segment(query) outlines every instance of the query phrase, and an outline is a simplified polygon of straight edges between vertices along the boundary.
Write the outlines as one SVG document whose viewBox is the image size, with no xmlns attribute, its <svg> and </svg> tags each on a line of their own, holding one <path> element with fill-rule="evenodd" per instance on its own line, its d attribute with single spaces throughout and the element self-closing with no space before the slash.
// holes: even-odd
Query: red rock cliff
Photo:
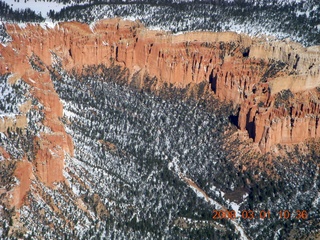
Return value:
<svg viewBox="0 0 320 240">
<path fill-rule="evenodd" d="M 21 46 L 18 47 L 17 38 L 7 46 L 0 45 L 0 74 L 10 73 L 14 75 L 10 76 L 9 82 L 13 82 L 20 78 L 31 86 L 30 92 L 39 102 L 43 107 L 43 112 L 44 118 L 41 124 L 46 130 L 40 132 L 40 135 L 34 139 L 34 148 L 35 160 L 31 163 L 25 159 L 18 160 L 14 174 L 19 181 L 17 185 L 8 194 L 12 197 L 9 197 L 9 206 L 14 206 L 19 208 L 22 205 L 26 195 L 30 188 L 31 183 L 31 179 L 35 177 L 47 186 L 52 187 L 54 183 L 64 181 L 63 171 L 65 154 L 73 155 L 73 143 L 71 137 L 66 133 L 63 125 L 59 118 L 63 116 L 63 107 L 58 95 L 55 91 L 53 83 L 50 78 L 49 72 L 45 69 L 41 72 L 35 71 L 30 64 L 29 60 L 33 53 L 27 45 L 23 45 L 27 43 L 20 42 Z M 23 115 L 17 115 L 15 119 L 9 118 L 4 118 L 0 124 L 0 131 L 5 132 L 8 127 L 19 128 L 26 128 L 28 125 L 25 113 L 30 109 L 30 101 L 19 107 Z M 32 47 L 32 39 L 28 39 L 29 42 Z M 17 26 L 12 25 L 11 27 L 19 29 Z M 5 158 L 10 158 L 10 155 Z"/>
<path fill-rule="evenodd" d="M 219 99 L 233 102 L 239 109 L 238 125 L 241 130 L 246 130 L 264 152 L 269 151 L 278 143 L 284 144 L 297 143 L 307 139 L 320 137 L 319 123 L 319 92 L 316 88 L 319 84 L 319 75 L 320 51 L 318 47 L 304 48 L 300 45 L 289 41 L 272 41 L 260 38 L 254 38 L 230 32 L 221 33 L 195 32 L 176 35 L 167 32 L 147 30 L 140 23 L 116 19 L 99 21 L 93 26 L 73 22 L 57 24 L 54 28 L 48 28 L 33 24 L 21 29 L 18 25 L 7 25 L 7 32 L 11 35 L 13 40 L 7 47 L 0 45 L 0 73 L 15 73 L 27 82 L 33 87 L 33 93 L 45 107 L 45 123 L 53 132 L 41 135 L 39 139 L 35 139 L 37 154 L 36 162 L 37 176 L 47 184 L 62 180 L 64 150 L 72 151 L 72 143 L 59 120 L 62 114 L 63 109 L 47 72 L 40 73 L 31 69 L 28 59 L 33 55 L 38 56 L 47 66 L 54 62 L 53 53 L 60 59 L 66 70 L 76 69 L 80 70 L 83 66 L 102 64 L 108 66 L 115 64 L 128 68 L 132 77 L 137 72 L 141 78 L 146 75 L 158 78 L 156 89 L 164 83 L 170 83 L 177 87 L 184 87 L 190 84 L 196 84 L 204 81 L 210 84 L 213 91 Z M 139 81 L 140 87 L 143 87 L 143 81 Z M 290 89 L 290 94 L 282 90 Z M 54 148 L 58 143 L 62 148 Z"/>
</svg>

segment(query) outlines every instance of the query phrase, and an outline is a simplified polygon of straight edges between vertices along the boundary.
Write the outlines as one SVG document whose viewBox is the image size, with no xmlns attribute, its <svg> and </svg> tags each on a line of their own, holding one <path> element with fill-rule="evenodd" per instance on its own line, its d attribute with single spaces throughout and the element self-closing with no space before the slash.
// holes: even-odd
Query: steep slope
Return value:
<svg viewBox="0 0 320 240">
<path fill-rule="evenodd" d="M 310 138 L 319 137 L 320 131 L 318 127 L 319 108 L 318 103 L 319 92 L 316 88 L 319 84 L 319 67 L 320 55 L 318 47 L 304 48 L 300 45 L 287 40 L 283 42 L 260 39 L 252 39 L 246 36 L 230 32 L 222 33 L 188 33 L 176 35 L 171 35 L 166 32 L 146 30 L 140 23 L 116 19 L 98 22 L 93 26 L 77 23 L 60 23 L 53 29 L 44 29 L 38 26 L 31 25 L 26 28 L 20 28 L 15 25 L 8 25 L 7 30 L 13 39 L 11 47 L 19 51 L 18 58 L 22 64 L 11 63 L 9 57 L 17 53 L 6 51 L 4 55 L 5 63 L 1 65 L 1 72 L 18 72 L 24 69 L 23 64 L 29 64 L 23 58 L 33 55 L 40 57 L 45 65 L 52 65 L 52 51 L 54 53 L 66 70 L 74 69 L 80 73 L 84 65 L 93 65 L 102 64 L 109 67 L 114 63 L 130 70 L 130 79 L 138 88 L 144 88 L 142 79 L 145 75 L 158 79 L 157 84 L 150 87 L 155 90 L 160 88 L 164 83 L 182 88 L 190 84 L 196 84 L 202 82 L 210 82 L 213 91 L 220 100 L 232 101 L 233 105 L 240 105 L 238 125 L 241 130 L 247 130 L 250 136 L 260 147 L 263 152 L 269 152 L 274 145 L 281 143 L 297 143 Z M 293 93 L 286 106 L 277 100 L 281 99 L 282 90 L 289 90 Z M 34 34 L 39 37 L 32 38 Z"/>
<path fill-rule="evenodd" d="M 211 197 L 226 206 L 237 200 L 244 208 L 289 209 L 308 208 L 312 217 L 308 222 L 290 222 L 288 229 L 303 227 L 310 233 L 319 217 L 319 198 L 317 194 L 319 186 L 317 141 L 305 142 L 319 138 L 318 119 L 319 51 L 317 47 L 304 48 L 297 43 L 249 37 L 230 32 L 222 33 L 196 32 L 174 35 L 167 32 L 147 30 L 138 22 L 113 19 L 98 22 L 91 26 L 74 22 L 60 23 L 53 28 L 29 24 L 22 28 L 12 23 L 5 26 L 13 41 L 0 45 L 0 70 L 5 97 L 1 127 L 1 165 L 9 171 L 1 176 L 1 197 L 5 207 L 0 209 L 3 216 L 10 216 L 13 223 L 4 217 L 3 224 L 6 235 L 38 237 L 41 232 L 46 233 L 44 238 L 102 236 L 134 239 L 179 236 L 200 238 L 204 233 L 206 238 L 221 236 L 237 238 L 239 233 L 225 220 L 221 229 L 211 219 L 211 206 L 202 200 L 194 199 L 194 194 L 181 179 L 181 174 L 191 179 Z M 251 238 L 261 236 L 261 229 L 269 228 L 265 236 L 274 237 L 279 221 L 274 219 L 265 226 L 259 221 L 254 229 L 239 220 Z M 305 151 L 287 151 L 282 149 L 304 141 Z M 255 169 L 246 170 L 245 161 L 255 162 Z M 286 236 L 302 237 L 303 233 L 282 232 Z M 239 132 L 229 124 L 228 117 L 238 125 Z M 12 99 L 18 99 L 13 107 L 8 107 Z M 275 180 L 265 181 L 272 173 Z M 233 104 L 233 108 L 226 106 L 222 102 Z M 301 190 L 306 198 L 301 202 Z M 282 189 L 286 193 L 275 196 Z M 41 215 L 41 225 L 36 223 Z M 293 174 L 284 175 L 286 171 Z M 243 198 L 248 193 L 248 199 Z"/>
</svg>

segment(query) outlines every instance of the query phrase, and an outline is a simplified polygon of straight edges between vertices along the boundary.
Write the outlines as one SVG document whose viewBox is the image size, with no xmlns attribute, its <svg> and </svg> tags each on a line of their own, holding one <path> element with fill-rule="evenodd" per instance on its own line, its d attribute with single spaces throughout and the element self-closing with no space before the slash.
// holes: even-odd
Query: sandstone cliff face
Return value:
<svg viewBox="0 0 320 240">
<path fill-rule="evenodd" d="M 31 185 L 31 179 L 36 178 L 44 184 L 50 187 L 56 182 L 64 181 L 63 172 L 65 154 L 73 155 L 73 143 L 71 137 L 66 133 L 63 125 L 59 118 L 63 116 L 63 108 L 58 95 L 55 90 L 49 74 L 48 70 L 44 68 L 40 71 L 35 70 L 30 64 L 30 60 L 33 55 L 29 47 L 20 42 L 21 46 L 17 48 L 14 41 L 11 45 L 5 46 L 1 45 L 0 50 L 1 55 L 0 66 L 0 74 L 13 73 L 8 80 L 9 83 L 14 83 L 17 79 L 21 79 L 30 85 L 30 93 L 43 107 L 43 114 L 44 118 L 41 123 L 46 130 L 40 132 L 40 135 L 33 140 L 35 158 L 32 163 L 24 159 L 17 160 L 16 168 L 14 174 L 18 180 L 18 185 L 8 192 L 8 202 L 9 206 L 18 208 L 22 205 Z M 9 127 L 12 131 L 18 128 L 22 129 L 27 128 L 29 124 L 26 115 L 32 106 L 30 100 L 20 106 L 20 114 L 13 116 L 0 119 L 0 132 L 5 132 Z M 32 45 L 31 38 L 27 40 Z M 8 154 L 6 158 L 11 158 Z"/>
<path fill-rule="evenodd" d="M 221 99 L 232 100 L 238 103 L 244 98 L 245 92 L 250 91 L 254 83 L 260 80 L 262 72 L 261 66 L 258 60 L 243 57 L 243 51 L 253 43 L 249 37 L 228 32 L 224 33 L 189 33 L 178 35 L 172 35 L 166 32 L 152 31 L 146 29 L 137 22 L 124 21 L 117 19 L 98 22 L 91 30 L 87 25 L 76 23 L 61 23 L 54 28 L 46 30 L 38 26 L 29 26 L 23 30 L 14 25 L 7 25 L 8 32 L 13 38 L 12 47 L 18 51 L 21 56 L 37 55 L 47 66 L 52 64 L 52 52 L 56 53 L 62 60 L 64 67 L 68 70 L 73 68 L 80 69 L 84 66 L 96 64 L 104 64 L 108 67 L 113 63 L 130 69 L 132 75 L 136 72 L 140 72 L 141 77 L 145 74 L 158 78 L 160 87 L 163 82 L 170 83 L 178 87 L 184 87 L 191 83 L 198 83 L 204 81 L 211 81 L 214 89 Z M 19 57 L 19 66 L 10 66 L 7 71 L 18 72 L 23 76 L 25 67 L 28 64 L 24 57 Z M 4 58 L 9 58 L 17 53 L 11 52 Z M 3 73 L 9 67 L 3 64 Z"/>
<path fill-rule="evenodd" d="M 18 185 L 8 192 L 8 202 L 9 206 L 18 208 L 22 205 L 31 185 L 31 179 L 36 177 L 40 181 L 47 186 L 52 187 L 54 183 L 64 181 L 63 171 L 65 154 L 73 155 L 73 143 L 71 137 L 66 133 L 63 125 L 58 118 L 63 116 L 62 105 L 49 77 L 49 73 L 42 73 L 40 74 L 29 69 L 21 78 L 31 85 L 31 94 L 44 106 L 43 110 L 44 118 L 41 125 L 47 130 L 40 132 L 40 135 L 33 140 L 35 158 L 32 163 L 26 160 L 27 159 L 18 160 L 14 174 L 18 180 Z M 25 114 L 9 118 L 5 118 L 0 121 L 1 131 L 6 131 L 10 126 L 12 131 L 16 128 L 25 129 L 28 125 Z M 20 109 L 27 111 L 29 103 L 25 103 Z M 11 158 L 8 154 L 6 158 Z"/>
<path fill-rule="evenodd" d="M 14 173 L 15 177 L 18 179 L 19 183 L 9 194 L 9 205 L 14 206 L 18 208 L 20 208 L 23 204 L 28 191 L 30 190 L 31 181 L 34 177 L 32 172 L 32 164 L 25 160 L 24 161 L 18 162 Z"/>
<path fill-rule="evenodd" d="M 269 151 L 277 144 L 288 144 L 301 142 L 307 139 L 320 137 L 319 120 L 319 93 L 315 87 L 319 87 L 320 61 L 320 51 L 318 47 L 304 48 L 300 45 L 289 41 L 271 41 L 260 38 L 251 38 L 247 36 L 229 32 L 222 33 L 196 32 L 174 35 L 166 32 L 147 30 L 140 23 L 116 19 L 99 21 L 93 26 L 74 22 L 60 23 L 50 30 L 36 25 L 29 25 L 25 28 L 21 28 L 16 25 L 7 25 L 6 27 L 13 40 L 8 46 L 0 45 L 0 73 L 14 73 L 32 86 L 32 93 L 44 107 L 45 118 L 43 124 L 51 129 L 51 133 L 44 133 L 35 140 L 37 155 L 35 163 L 36 174 L 44 183 L 51 185 L 56 181 L 64 180 L 62 175 L 64 152 L 73 153 L 72 141 L 66 133 L 59 119 L 63 114 L 63 108 L 55 91 L 46 67 L 51 65 L 59 59 L 66 70 L 74 69 L 80 72 L 84 66 L 103 64 L 107 66 L 115 64 L 129 69 L 131 77 L 139 75 L 138 84 L 143 88 L 142 78 L 147 75 L 158 79 L 155 90 L 161 88 L 165 82 L 181 88 L 202 82 L 207 82 L 217 97 L 224 101 L 231 101 L 239 108 L 238 125 L 240 130 L 247 131 L 263 152 Z M 30 65 L 31 56 L 37 56 L 41 61 L 44 69 L 36 71 Z M 285 89 L 291 89 L 292 97 L 283 98 Z"/>
</svg>

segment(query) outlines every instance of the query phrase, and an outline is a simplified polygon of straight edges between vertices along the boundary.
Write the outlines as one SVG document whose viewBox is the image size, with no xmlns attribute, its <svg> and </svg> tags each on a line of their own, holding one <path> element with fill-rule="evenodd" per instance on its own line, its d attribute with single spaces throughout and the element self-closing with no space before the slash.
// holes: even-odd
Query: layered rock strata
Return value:
<svg viewBox="0 0 320 240">
<path fill-rule="evenodd" d="M 239 108 L 238 125 L 240 130 L 247 131 L 263 152 L 268 152 L 277 144 L 288 144 L 301 142 L 307 139 L 320 137 L 319 116 L 319 92 L 320 52 L 319 47 L 305 48 L 288 40 L 280 41 L 263 38 L 253 38 L 231 32 L 218 33 L 204 32 L 193 32 L 181 34 L 172 34 L 167 32 L 149 30 L 143 27 L 140 23 L 118 19 L 98 21 L 95 25 L 88 25 L 75 22 L 58 23 L 52 29 L 41 25 L 29 25 L 22 27 L 11 23 L 5 26 L 13 41 L 6 46 L 0 44 L 0 74 L 14 73 L 32 86 L 32 94 L 44 105 L 45 117 L 43 124 L 51 129 L 51 133 L 44 133 L 38 138 L 34 140 L 37 152 L 35 164 L 38 177 L 49 186 L 63 179 L 62 175 L 64 152 L 73 153 L 72 141 L 65 131 L 59 119 L 63 114 L 63 108 L 55 91 L 46 67 L 59 62 L 67 71 L 74 70 L 80 72 L 86 66 L 102 64 L 106 66 L 119 65 L 129 70 L 131 79 L 135 79 L 137 85 L 143 89 L 143 76 L 157 77 L 156 85 L 152 89 L 160 89 L 165 82 L 181 89 L 190 84 L 207 83 L 219 100 L 232 102 Z M 40 69 L 31 68 L 30 60 L 35 56 L 41 60 Z"/>
<path fill-rule="evenodd" d="M 2 47 L 4 62 L 1 66 L 1 73 L 14 72 L 23 75 L 29 64 L 27 58 L 33 55 L 39 56 L 45 65 L 51 65 L 53 60 L 52 53 L 56 54 L 62 61 L 63 66 L 68 70 L 75 68 L 81 70 L 83 66 L 102 64 L 106 65 L 117 64 L 129 69 L 132 76 L 139 71 L 140 76 L 147 75 L 158 78 L 158 88 L 164 81 L 178 87 L 184 87 L 189 84 L 195 84 L 203 81 L 210 82 L 212 89 L 221 100 L 228 100 L 240 105 L 239 124 L 240 129 L 249 131 L 256 142 L 265 142 L 268 135 L 267 131 L 261 132 L 262 123 L 268 127 L 270 121 L 284 111 L 273 107 L 273 97 L 283 90 L 289 89 L 294 93 L 315 89 L 319 84 L 319 47 L 304 48 L 300 45 L 289 40 L 281 41 L 268 40 L 261 38 L 251 38 L 247 36 L 229 32 L 222 33 L 196 32 L 174 35 L 167 32 L 147 30 L 140 23 L 116 19 L 101 21 L 91 26 L 74 22 L 56 24 L 54 28 L 50 29 L 36 25 L 29 25 L 23 29 L 15 25 L 7 25 L 7 30 L 13 40 L 9 47 Z M 293 134 L 288 137 L 271 137 L 273 140 L 271 144 L 297 142 L 301 141 L 301 137 L 297 138 L 294 134 L 295 129 L 289 129 Z M 283 119 L 286 114 L 291 119 L 296 117 L 284 113 L 280 116 L 283 128 L 285 128 L 287 120 Z M 310 107 L 308 114 L 317 114 L 317 107 Z M 318 136 L 316 131 L 309 136 Z"/>
<path fill-rule="evenodd" d="M 26 114 L 32 108 L 30 99 L 19 107 L 21 114 L 0 119 L 0 132 L 6 132 L 9 127 L 11 132 L 18 128 L 23 129 L 27 128 L 29 124 L 41 124 L 43 130 L 33 140 L 33 146 L 34 160 L 31 162 L 24 157 L 21 159 L 14 159 L 8 154 L 2 154 L 5 159 L 17 161 L 14 172 L 18 184 L 6 193 L 8 201 L 8 206 L 19 208 L 24 202 L 33 180 L 37 179 L 45 185 L 52 188 L 55 183 L 64 181 L 63 171 L 64 165 L 64 161 L 66 154 L 73 155 L 73 143 L 71 138 L 65 131 L 64 126 L 60 119 L 63 115 L 63 107 L 58 95 L 56 92 L 48 70 L 45 68 L 40 71 L 35 70 L 31 65 L 31 60 L 32 56 L 25 51 L 26 49 L 17 50 L 13 42 L 7 46 L 0 45 L 0 74 L 11 74 L 8 80 L 12 85 L 16 80 L 21 79 L 27 83 L 30 87 L 30 93 L 43 107 L 42 113 L 44 117 L 41 123 L 29 123 Z"/>
</svg>

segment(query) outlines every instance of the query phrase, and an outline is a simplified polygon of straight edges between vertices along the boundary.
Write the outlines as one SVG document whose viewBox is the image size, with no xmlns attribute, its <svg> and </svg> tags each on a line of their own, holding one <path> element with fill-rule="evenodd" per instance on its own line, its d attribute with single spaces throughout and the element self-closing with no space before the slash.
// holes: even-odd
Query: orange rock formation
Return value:
<svg viewBox="0 0 320 240">
<path fill-rule="evenodd" d="M 9 198 L 9 204 L 18 208 L 22 206 L 25 199 L 27 193 L 30 189 L 31 181 L 34 177 L 32 173 L 32 164 L 25 160 L 24 161 L 18 162 L 14 174 L 17 178 L 19 180 L 19 184 L 18 185 L 14 187 L 11 198 Z"/>
<path fill-rule="evenodd" d="M 66 70 L 76 69 L 80 71 L 85 66 L 100 64 L 108 66 L 116 64 L 129 69 L 131 77 L 137 73 L 140 77 L 139 86 L 143 87 L 142 78 L 147 75 L 158 79 L 155 89 L 160 88 L 163 83 L 169 83 L 177 87 L 185 87 L 189 84 L 196 84 L 204 81 L 210 84 L 212 90 L 219 99 L 232 102 L 239 107 L 238 125 L 241 130 L 246 130 L 263 152 L 271 151 L 273 145 L 296 143 L 312 138 L 320 138 L 319 119 L 319 94 L 316 88 L 320 85 L 319 76 L 320 52 L 319 47 L 304 48 L 300 45 L 289 40 L 279 41 L 262 38 L 251 38 L 247 36 L 230 32 L 219 33 L 201 32 L 193 32 L 175 35 L 167 32 L 147 30 L 140 23 L 117 19 L 99 21 L 91 26 L 75 22 L 59 23 L 53 28 L 48 28 L 38 25 L 28 25 L 24 28 L 9 23 L 6 27 L 13 40 L 6 46 L 0 45 L 0 73 L 15 73 L 33 87 L 33 93 L 45 107 L 45 123 L 53 132 L 44 134 L 34 142 L 38 143 L 36 162 L 37 176 L 48 185 L 63 179 L 61 172 L 63 165 L 64 151 L 68 150 L 72 154 L 72 142 L 65 132 L 59 119 L 62 115 L 63 109 L 47 72 L 37 72 L 31 68 L 28 59 L 35 54 L 48 66 L 59 59 Z M 292 97 L 279 102 L 286 89 L 291 89 Z M 57 148 L 57 143 L 61 148 Z"/>
</svg>

